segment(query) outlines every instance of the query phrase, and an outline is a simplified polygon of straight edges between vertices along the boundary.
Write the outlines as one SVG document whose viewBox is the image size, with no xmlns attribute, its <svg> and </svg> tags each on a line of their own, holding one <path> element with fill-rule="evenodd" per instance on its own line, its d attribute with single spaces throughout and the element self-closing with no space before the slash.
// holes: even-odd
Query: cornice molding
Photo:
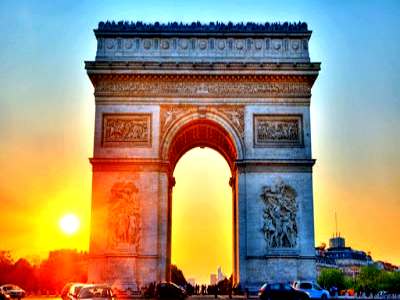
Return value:
<svg viewBox="0 0 400 300">
<path fill-rule="evenodd" d="M 157 159 L 147 159 L 139 158 L 135 159 L 131 158 L 89 158 L 93 171 L 134 171 L 138 172 L 143 171 L 153 171 L 168 172 L 170 167 L 170 162 Z"/>
<path fill-rule="evenodd" d="M 85 67 L 89 75 L 99 73 L 121 73 L 125 74 L 134 73 L 156 73 L 166 74 L 170 73 L 175 74 L 187 74 L 187 70 L 194 74 L 246 74 L 246 70 L 251 72 L 248 74 L 296 74 L 313 75 L 317 76 L 320 69 L 321 64 L 317 62 L 305 63 L 273 63 L 251 62 L 172 62 L 150 61 L 130 61 L 85 61 Z"/>
<path fill-rule="evenodd" d="M 275 172 L 293 172 L 310 173 L 312 172 L 312 168 L 316 161 L 315 159 L 307 159 L 303 160 L 295 159 L 291 160 L 271 159 L 267 159 L 263 160 L 259 159 L 247 159 L 245 160 L 237 160 L 236 165 L 240 172 L 264 172 L 268 171 Z"/>
</svg>

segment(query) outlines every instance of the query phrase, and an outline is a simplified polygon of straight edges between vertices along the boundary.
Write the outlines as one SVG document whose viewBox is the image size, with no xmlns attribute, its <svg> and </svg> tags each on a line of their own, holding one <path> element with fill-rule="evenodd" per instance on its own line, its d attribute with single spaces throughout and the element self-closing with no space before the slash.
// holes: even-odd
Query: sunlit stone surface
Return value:
<svg viewBox="0 0 400 300">
<path fill-rule="evenodd" d="M 137 289 L 153 281 L 168 280 L 171 251 L 171 200 L 175 181 L 172 176 L 175 165 L 183 154 L 194 147 L 207 146 L 219 151 L 226 159 L 232 171 L 231 185 L 234 203 L 233 223 L 234 233 L 233 242 L 234 281 L 254 291 L 264 282 L 315 278 L 312 172 L 313 161 L 311 156 L 310 109 L 311 88 L 318 75 L 320 64 L 309 62 L 308 43 L 311 33 L 305 24 L 217 24 L 202 25 L 121 23 L 100 23 L 95 32 L 98 43 L 96 60 L 86 62 L 86 69 L 95 89 L 96 112 L 94 154 L 91 160 L 93 170 L 92 215 L 89 282 L 105 282 L 125 288 Z"/>
</svg>

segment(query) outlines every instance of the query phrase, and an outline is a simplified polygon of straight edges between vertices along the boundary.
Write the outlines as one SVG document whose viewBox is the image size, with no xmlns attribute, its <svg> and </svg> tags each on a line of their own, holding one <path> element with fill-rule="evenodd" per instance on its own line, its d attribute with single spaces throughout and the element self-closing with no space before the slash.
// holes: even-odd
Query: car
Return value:
<svg viewBox="0 0 400 300">
<path fill-rule="evenodd" d="M 4 293 L 0 291 L 0 300 L 10 300 L 11 298 L 9 295 Z"/>
<path fill-rule="evenodd" d="M 187 296 L 186 290 L 172 282 L 160 282 L 156 287 L 156 294 L 157 298 L 164 299 L 185 299 Z"/>
<path fill-rule="evenodd" d="M 79 293 L 77 297 L 77 300 L 86 299 L 84 300 L 97 299 L 102 299 L 115 300 L 116 298 L 110 286 L 99 284 L 88 284 L 83 286 L 82 286 Z"/>
<path fill-rule="evenodd" d="M 297 290 L 292 287 L 289 283 L 266 283 L 259 289 L 258 296 L 259 298 L 265 300 L 273 300 L 277 299 L 294 300 L 304 300 L 308 299 L 307 294 L 302 291 Z"/>
<path fill-rule="evenodd" d="M 311 281 L 296 281 L 293 283 L 293 287 L 297 290 L 305 292 L 308 295 L 309 299 L 321 299 L 326 300 L 324 299 L 329 299 L 330 297 L 329 291 L 322 288 L 321 288 L 318 284 Z"/>
<path fill-rule="evenodd" d="M 62 300 L 68 300 L 69 298 L 68 299 L 68 294 L 72 285 L 78 284 L 80 283 L 73 282 L 69 282 L 67 283 L 66 283 L 61 291 L 60 296 Z"/>
<path fill-rule="evenodd" d="M 24 297 L 25 297 L 26 293 L 23 289 L 16 285 L 12 284 L 5 284 L 1 286 L 0 287 L 0 293 L 2 293 L 9 296 L 11 298 L 15 298 L 20 299 Z"/>
<path fill-rule="evenodd" d="M 63 296 L 63 292 L 65 293 L 64 288 L 63 290 L 61 293 L 61 296 L 63 300 L 77 300 L 80 292 L 83 287 L 87 285 L 83 283 L 72 283 L 68 284 L 67 282 L 66 286 L 63 287 L 66 288 L 67 288 L 67 294 Z"/>
</svg>

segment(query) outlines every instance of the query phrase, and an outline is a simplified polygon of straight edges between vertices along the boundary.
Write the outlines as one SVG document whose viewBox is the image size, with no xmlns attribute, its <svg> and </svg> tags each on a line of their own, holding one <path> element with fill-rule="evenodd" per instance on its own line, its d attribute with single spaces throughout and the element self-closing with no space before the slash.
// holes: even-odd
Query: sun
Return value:
<svg viewBox="0 0 400 300">
<path fill-rule="evenodd" d="M 76 233 L 78 231 L 80 224 L 79 218 L 74 214 L 65 214 L 59 221 L 59 226 L 63 233 L 67 234 L 68 235 L 72 235 Z"/>
</svg>

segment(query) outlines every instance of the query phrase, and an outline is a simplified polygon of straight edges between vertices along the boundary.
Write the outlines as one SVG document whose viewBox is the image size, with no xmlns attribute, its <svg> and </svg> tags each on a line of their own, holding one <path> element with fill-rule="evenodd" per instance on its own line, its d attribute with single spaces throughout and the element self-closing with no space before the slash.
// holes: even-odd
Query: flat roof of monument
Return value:
<svg viewBox="0 0 400 300">
<path fill-rule="evenodd" d="M 308 28 L 307 23 L 303 22 L 296 22 L 292 23 L 288 22 L 256 23 L 252 22 L 242 23 L 234 23 L 230 22 L 226 23 L 218 22 L 203 23 L 199 22 L 186 23 L 178 22 L 161 23 L 157 22 L 153 23 L 121 21 L 117 22 L 113 21 L 99 22 L 98 28 L 94 30 L 96 37 L 103 36 L 154 36 L 225 36 L 244 36 L 248 37 L 257 36 L 304 36 L 309 38 L 312 32 Z"/>
</svg>

